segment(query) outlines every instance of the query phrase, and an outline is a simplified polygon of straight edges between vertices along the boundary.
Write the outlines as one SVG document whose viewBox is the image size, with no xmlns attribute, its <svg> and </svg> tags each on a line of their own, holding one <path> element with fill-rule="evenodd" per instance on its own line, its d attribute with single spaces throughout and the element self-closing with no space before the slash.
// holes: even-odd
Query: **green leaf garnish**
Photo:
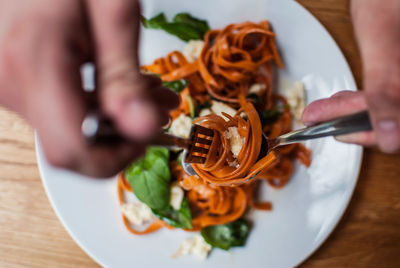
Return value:
<svg viewBox="0 0 400 268">
<path fill-rule="evenodd" d="M 173 21 L 177 23 L 184 23 L 193 27 L 194 28 L 195 28 L 204 36 L 205 33 L 210 30 L 210 28 L 207 21 L 196 18 L 192 16 L 188 13 L 179 13 L 174 17 Z"/>
<path fill-rule="evenodd" d="M 251 93 L 247 95 L 247 99 L 250 99 L 253 103 L 257 104 L 262 102 L 260 96 L 254 93 Z"/>
<path fill-rule="evenodd" d="M 275 108 L 273 109 L 262 111 L 258 111 L 259 115 L 262 125 L 263 126 L 268 125 L 274 123 L 281 117 L 282 113 L 279 108 Z"/>
<path fill-rule="evenodd" d="M 130 184 L 134 193 L 140 201 L 144 203 L 153 209 L 163 209 L 169 207 L 170 193 L 170 178 L 171 178 L 169 166 L 169 151 L 163 147 L 149 147 L 145 156 L 138 160 L 126 169 L 125 172 L 126 177 Z"/>
<path fill-rule="evenodd" d="M 168 208 L 164 209 L 153 209 L 152 212 L 159 218 L 165 222 L 169 225 L 178 228 L 192 229 L 192 220 L 191 213 L 189 205 L 189 203 L 185 197 L 182 201 L 181 206 L 179 210 L 176 210 L 170 206 Z"/>
<path fill-rule="evenodd" d="M 169 82 L 163 82 L 163 86 L 169 88 L 177 93 L 179 93 L 184 90 L 183 89 L 187 87 L 189 83 L 189 81 L 187 80 L 182 79 L 182 80 L 173 81 Z"/>
<path fill-rule="evenodd" d="M 205 34 L 209 29 L 208 23 L 204 20 L 193 17 L 188 13 L 180 13 L 175 16 L 172 22 L 168 22 L 163 12 L 157 15 L 149 19 L 142 17 L 142 23 L 145 28 L 152 29 L 161 29 L 171 34 L 176 36 L 182 40 L 186 42 L 192 40 L 202 40 Z"/>
<path fill-rule="evenodd" d="M 190 115 L 192 119 L 195 117 L 195 108 L 193 100 L 191 96 L 189 95 L 187 95 L 187 99 L 189 106 Z"/>
<path fill-rule="evenodd" d="M 206 102 L 197 105 L 195 109 L 196 113 L 196 115 L 199 115 L 200 111 L 204 109 L 209 108 L 211 107 L 211 103 L 207 101 L 204 101 Z"/>
<path fill-rule="evenodd" d="M 152 29 L 162 29 L 162 25 L 166 23 L 167 23 L 167 21 L 164 13 L 159 13 L 159 14 L 149 19 L 146 19 L 146 18 L 142 16 L 141 19 L 142 23 L 145 28 Z"/>
<path fill-rule="evenodd" d="M 244 219 L 240 219 L 233 222 L 227 224 L 210 226 L 206 227 L 201 230 L 201 234 L 207 243 L 211 245 L 222 249 L 227 250 L 231 247 L 240 246 L 244 245 L 249 233 L 249 225 Z"/>
</svg>

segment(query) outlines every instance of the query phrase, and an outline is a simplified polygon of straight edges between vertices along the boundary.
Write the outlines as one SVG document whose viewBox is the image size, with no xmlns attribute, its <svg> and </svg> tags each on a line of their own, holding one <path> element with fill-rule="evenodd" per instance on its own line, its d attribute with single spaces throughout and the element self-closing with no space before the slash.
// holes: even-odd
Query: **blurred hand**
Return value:
<svg viewBox="0 0 400 268">
<path fill-rule="evenodd" d="M 305 110 L 303 114 L 303 121 L 306 125 L 310 125 L 367 108 L 369 110 L 375 133 L 361 133 L 337 137 L 341 141 L 366 145 L 372 145 L 377 144 L 383 152 L 392 153 L 400 150 L 400 0 L 381 1 L 377 0 L 352 0 L 352 11 L 353 21 L 361 53 L 363 64 L 363 76 L 364 92 L 353 93 L 349 92 L 338 93 L 330 98 L 311 103 Z"/>
<path fill-rule="evenodd" d="M 168 121 L 168 110 L 179 104 L 176 94 L 161 86 L 159 79 L 139 74 L 138 49 L 139 5 L 137 0 L 37 0 L 33 1 L 27 0 L 12 1 L 0 0 L 0 104 L 16 111 L 25 117 L 37 130 L 47 159 L 54 165 L 77 171 L 87 175 L 103 177 L 113 175 L 122 169 L 134 159 L 143 153 L 148 139 L 162 125 Z M 81 124 L 88 108 L 85 102 L 80 77 L 80 66 L 87 61 L 94 61 L 97 68 L 100 109 L 107 115 L 112 118 L 120 131 L 135 142 L 117 147 L 89 147 L 81 134 Z"/>
</svg>

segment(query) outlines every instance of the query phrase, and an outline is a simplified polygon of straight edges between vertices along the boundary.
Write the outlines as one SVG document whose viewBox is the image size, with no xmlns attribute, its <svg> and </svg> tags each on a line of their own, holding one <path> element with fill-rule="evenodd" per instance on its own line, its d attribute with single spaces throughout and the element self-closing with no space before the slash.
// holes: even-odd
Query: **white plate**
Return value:
<svg viewBox="0 0 400 268">
<path fill-rule="evenodd" d="M 153 234 L 144 236 L 133 236 L 125 230 L 121 221 L 116 192 L 116 180 L 99 180 L 89 179 L 73 173 L 49 167 L 38 144 L 37 149 L 39 166 L 47 194 L 58 216 L 72 237 L 90 256 L 100 264 L 107 267 L 166 267 L 291 267 L 300 263 L 319 247 L 332 231 L 342 215 L 351 197 L 358 176 L 362 152 L 360 147 L 341 144 L 329 138 L 305 143 L 313 152 L 312 166 L 308 169 L 297 165 L 294 176 L 289 184 L 281 190 L 265 189 L 264 193 L 267 199 L 273 202 L 273 212 L 253 212 L 254 226 L 245 247 L 232 249 L 229 253 L 216 249 L 204 263 L 190 256 L 173 261 L 170 257 L 184 237 L 191 235 L 179 230 L 162 230 Z M 163 10 L 169 18 L 178 12 L 187 11 L 194 15 L 208 20 L 212 28 L 222 27 L 230 23 L 248 20 L 257 21 L 269 19 L 277 35 L 277 40 L 286 68 L 282 75 L 291 81 L 302 80 L 305 84 L 309 101 L 328 96 L 340 90 L 356 88 L 351 72 L 340 50 L 325 29 L 304 9 L 294 1 L 270 0 L 239 0 L 223 1 L 209 0 L 195 1 L 181 0 L 157 1 L 144 0 L 144 16 L 152 16 Z M 148 63 L 156 57 L 162 56 L 174 49 L 182 49 L 183 45 L 179 40 L 160 31 L 148 31 L 143 32 L 141 54 L 143 63 Z"/>
</svg>

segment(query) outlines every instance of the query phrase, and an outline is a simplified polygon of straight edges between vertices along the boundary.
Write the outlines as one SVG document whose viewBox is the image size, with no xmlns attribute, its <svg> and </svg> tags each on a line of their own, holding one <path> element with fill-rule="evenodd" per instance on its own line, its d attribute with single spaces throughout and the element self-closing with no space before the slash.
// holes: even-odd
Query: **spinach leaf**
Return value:
<svg viewBox="0 0 400 268">
<path fill-rule="evenodd" d="M 184 23 L 191 26 L 199 31 L 203 37 L 206 32 L 210 30 L 210 28 L 207 21 L 196 18 L 192 16 L 188 13 L 179 13 L 174 17 L 173 21 L 177 23 Z"/>
<path fill-rule="evenodd" d="M 159 14 L 149 19 L 146 19 L 146 18 L 142 16 L 141 19 L 142 23 L 145 28 L 152 29 L 162 29 L 162 25 L 166 23 L 167 23 L 167 21 L 164 13 L 159 13 Z"/>
<path fill-rule="evenodd" d="M 211 103 L 207 101 L 203 103 L 196 106 L 195 112 L 197 112 L 194 114 L 199 115 L 200 111 L 204 109 L 209 108 L 211 107 Z"/>
<path fill-rule="evenodd" d="M 163 147 L 149 147 L 145 156 L 138 160 L 125 170 L 125 174 L 127 179 L 131 185 L 132 190 L 138 199 L 153 209 L 163 209 L 169 206 L 170 192 L 170 184 L 169 151 Z"/>
<path fill-rule="evenodd" d="M 176 159 L 176 160 L 181 167 L 183 167 L 182 164 L 183 156 L 183 152 L 184 151 L 180 152 L 177 158 Z"/>
<path fill-rule="evenodd" d="M 187 99 L 189 106 L 190 115 L 193 120 L 195 116 L 195 107 L 194 102 L 191 96 L 189 95 L 187 95 Z"/>
<path fill-rule="evenodd" d="M 182 201 L 181 206 L 179 210 L 174 210 L 171 205 L 168 208 L 164 209 L 154 209 L 152 210 L 153 214 L 168 224 L 174 227 L 178 228 L 182 228 L 191 229 L 192 227 L 192 220 L 191 213 L 189 205 L 189 203 L 185 197 Z"/>
<path fill-rule="evenodd" d="M 183 80 L 179 80 L 168 82 L 163 82 L 163 86 L 168 88 L 176 92 L 176 93 L 180 93 L 182 90 L 188 86 L 189 82 L 188 80 L 185 80 L 181 79 Z"/>
<path fill-rule="evenodd" d="M 142 16 L 142 22 L 144 27 L 150 29 L 161 29 L 171 34 L 176 36 L 184 41 L 197 40 L 202 40 L 205 32 L 209 30 L 208 22 L 193 17 L 187 13 L 180 13 L 175 16 L 172 22 L 168 22 L 163 12 L 154 17 L 147 19 Z"/>
<path fill-rule="evenodd" d="M 275 108 L 276 109 L 273 109 L 261 111 L 258 112 L 262 125 L 263 126 L 274 123 L 275 122 L 281 117 L 282 113 L 279 109 Z"/>
<path fill-rule="evenodd" d="M 247 95 L 247 98 L 253 101 L 253 103 L 257 104 L 262 102 L 260 96 L 254 93 L 251 93 Z"/>
<path fill-rule="evenodd" d="M 162 29 L 168 33 L 172 35 L 174 35 L 182 40 L 187 42 L 191 40 L 202 40 L 203 38 L 203 34 L 193 27 L 187 24 L 181 23 L 167 23 L 162 25 Z"/>
<path fill-rule="evenodd" d="M 201 229 L 201 234 L 207 243 L 211 245 L 222 249 L 227 250 L 231 247 L 238 246 L 243 246 L 247 238 L 249 231 L 249 225 L 244 219 L 240 219 L 233 222 L 227 224 L 221 225 L 209 226 Z"/>
</svg>

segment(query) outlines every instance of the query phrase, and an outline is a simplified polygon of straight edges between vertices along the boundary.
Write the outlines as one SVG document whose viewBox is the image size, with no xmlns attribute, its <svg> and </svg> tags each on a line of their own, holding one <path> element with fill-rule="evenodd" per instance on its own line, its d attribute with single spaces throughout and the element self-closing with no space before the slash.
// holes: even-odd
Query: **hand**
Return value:
<svg viewBox="0 0 400 268">
<path fill-rule="evenodd" d="M 367 109 L 367 105 L 364 93 L 359 91 L 358 92 L 350 91 L 342 91 L 335 94 L 329 98 L 318 100 L 307 106 L 303 113 L 302 120 L 306 126 L 310 126 L 320 122 L 328 121 L 339 117 L 355 113 Z M 336 137 L 337 140 L 348 143 L 353 143 L 368 146 L 376 145 L 376 137 L 375 132 L 370 131 L 368 132 L 362 132 L 340 136 Z"/>
<path fill-rule="evenodd" d="M 77 171 L 92 176 L 110 176 L 121 170 L 135 158 L 143 153 L 148 139 L 159 127 L 168 121 L 168 110 L 179 104 L 176 94 L 161 86 L 159 79 L 139 74 L 137 48 L 139 21 L 139 5 L 137 0 L 61 0 L 57 1 L 49 0 L 21 0 L 13 2 L 0 0 L 0 103 L 20 113 L 36 128 L 47 159 L 54 165 Z M 100 108 L 107 115 L 112 118 L 120 131 L 136 142 L 115 147 L 100 146 L 89 147 L 81 133 L 81 123 L 88 110 L 81 85 L 80 76 L 80 66 L 87 61 L 94 61 L 97 68 Z"/>
<path fill-rule="evenodd" d="M 328 99 L 317 101 L 308 106 L 303 113 L 303 122 L 308 125 L 367 108 L 369 110 L 375 133 L 363 133 L 340 137 L 342 141 L 367 145 L 377 144 L 383 152 L 392 153 L 400 150 L 400 23 L 400 0 L 388 0 L 383 2 L 378 0 L 352 0 L 352 12 L 354 25 L 359 44 L 363 62 L 364 92 L 353 93 L 345 92 L 337 94 Z"/>
</svg>

